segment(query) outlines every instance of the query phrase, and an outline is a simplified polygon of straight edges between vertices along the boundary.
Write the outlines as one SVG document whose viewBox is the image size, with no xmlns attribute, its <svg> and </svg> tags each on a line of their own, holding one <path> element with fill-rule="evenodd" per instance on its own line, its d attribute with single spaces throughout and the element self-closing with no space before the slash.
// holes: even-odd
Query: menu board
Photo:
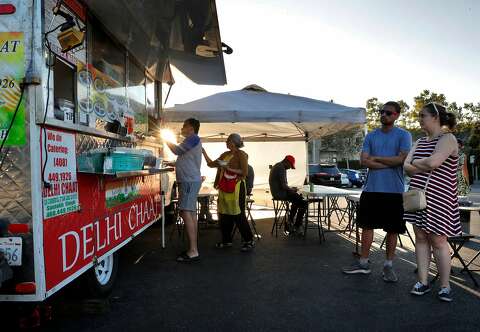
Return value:
<svg viewBox="0 0 480 332">
<path fill-rule="evenodd" d="M 7 138 L 5 142 L 5 146 L 20 146 L 26 144 L 25 120 L 25 104 L 24 99 L 20 100 L 21 92 L 20 83 L 24 76 L 25 69 L 24 42 L 24 36 L 22 32 L 0 32 L 0 143 Z M 11 129 L 6 138 L 7 132 L 10 125 Z"/>
<path fill-rule="evenodd" d="M 124 117 L 128 116 L 128 107 L 125 95 L 125 88 L 119 83 L 109 76 L 98 70 L 91 65 L 82 65 L 77 66 L 78 74 L 77 72 L 78 83 L 77 92 L 78 96 L 79 116 L 80 123 L 101 129 L 104 129 L 105 123 L 113 123 L 118 121 L 120 125 L 124 126 L 126 122 Z"/>
<path fill-rule="evenodd" d="M 43 200 L 44 219 L 50 218 L 79 210 L 78 188 L 76 166 L 76 162 L 75 135 L 67 132 L 52 130 L 46 130 L 42 132 L 42 166 L 45 165 L 44 180 L 48 185 L 44 186 L 42 194 Z"/>
</svg>

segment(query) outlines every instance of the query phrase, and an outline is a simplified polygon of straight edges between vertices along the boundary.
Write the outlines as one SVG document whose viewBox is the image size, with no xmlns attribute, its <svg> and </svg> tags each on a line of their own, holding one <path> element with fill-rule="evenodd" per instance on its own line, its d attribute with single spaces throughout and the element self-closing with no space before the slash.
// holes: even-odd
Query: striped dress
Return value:
<svg viewBox="0 0 480 332">
<path fill-rule="evenodd" d="M 413 224 L 421 228 L 428 233 L 431 233 L 439 235 L 454 236 L 461 234 L 457 193 L 457 174 L 458 156 L 454 156 L 450 155 L 437 169 L 433 170 L 426 190 L 427 208 L 421 211 L 404 213 L 404 220 Z M 440 137 L 429 141 L 424 137 L 419 140 L 415 151 L 413 155 L 413 160 L 420 158 L 425 158 L 431 156 Z M 411 179 L 410 188 L 424 189 L 430 172 L 415 174 Z"/>
</svg>

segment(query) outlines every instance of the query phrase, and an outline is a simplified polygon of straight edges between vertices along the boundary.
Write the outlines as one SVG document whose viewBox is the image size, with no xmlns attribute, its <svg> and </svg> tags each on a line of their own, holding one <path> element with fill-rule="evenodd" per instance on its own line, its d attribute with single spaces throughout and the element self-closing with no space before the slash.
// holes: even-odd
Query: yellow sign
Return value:
<svg viewBox="0 0 480 332">
<path fill-rule="evenodd" d="M 20 84 L 25 76 L 24 36 L 22 32 L 0 32 L 0 143 L 6 139 L 5 146 L 18 146 L 26 144 L 25 125 L 25 103 L 24 99 L 20 100 L 21 94 L 21 89 Z M 11 127 L 10 132 L 7 131 Z"/>
</svg>

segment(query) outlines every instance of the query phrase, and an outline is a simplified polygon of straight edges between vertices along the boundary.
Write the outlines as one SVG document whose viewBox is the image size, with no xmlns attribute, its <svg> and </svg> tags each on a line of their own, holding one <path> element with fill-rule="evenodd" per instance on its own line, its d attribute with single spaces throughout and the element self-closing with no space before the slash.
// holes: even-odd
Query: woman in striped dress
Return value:
<svg viewBox="0 0 480 332">
<path fill-rule="evenodd" d="M 441 288 L 438 294 L 439 299 L 448 302 L 452 300 L 449 282 L 451 266 L 450 252 L 447 237 L 461 234 L 457 194 L 458 145 L 454 135 L 444 130 L 444 128 L 453 129 L 456 121 L 453 113 L 446 111 L 445 107 L 435 103 L 431 103 L 424 106 L 419 115 L 420 126 L 426 132 L 427 136 L 419 139 L 405 160 L 404 167 L 407 174 L 411 177 L 410 188 L 426 189 L 427 209 L 416 212 L 405 212 L 404 219 L 413 224 L 416 238 L 416 257 L 418 272 L 418 281 L 410 292 L 415 295 L 422 295 L 430 291 L 430 287 L 428 283 L 428 273 L 432 251 L 435 258 L 440 277 Z"/>
</svg>

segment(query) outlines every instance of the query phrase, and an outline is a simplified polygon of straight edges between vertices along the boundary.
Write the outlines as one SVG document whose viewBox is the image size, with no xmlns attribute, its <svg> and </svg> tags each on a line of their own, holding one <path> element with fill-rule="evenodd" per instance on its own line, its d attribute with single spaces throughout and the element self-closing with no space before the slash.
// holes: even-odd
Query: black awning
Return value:
<svg viewBox="0 0 480 332">
<path fill-rule="evenodd" d="M 132 55 L 160 80 L 167 60 L 193 81 L 199 84 L 221 85 L 226 83 L 225 69 L 221 48 L 221 42 L 215 0 L 145 0 L 141 1 L 121 0 L 83 0 L 93 14 L 118 41 L 126 47 Z"/>
</svg>

